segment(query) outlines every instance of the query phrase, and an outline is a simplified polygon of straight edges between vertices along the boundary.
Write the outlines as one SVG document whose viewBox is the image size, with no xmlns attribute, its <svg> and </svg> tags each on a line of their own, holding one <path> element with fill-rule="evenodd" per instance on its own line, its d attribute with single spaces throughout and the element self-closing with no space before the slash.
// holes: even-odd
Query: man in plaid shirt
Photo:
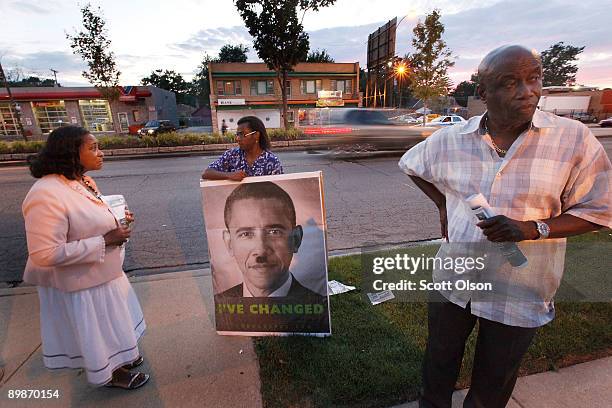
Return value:
<svg viewBox="0 0 612 408">
<path fill-rule="evenodd" d="M 488 277 L 494 277 L 499 289 L 490 294 L 452 290 L 434 292 L 428 306 L 429 334 L 423 366 L 423 387 L 420 407 L 449 407 L 461 364 L 466 340 L 478 320 L 479 328 L 470 388 L 463 407 L 505 407 L 512 394 L 521 360 L 538 328 L 554 319 L 553 297 L 563 275 L 566 237 L 596 230 L 604 226 L 612 227 L 612 166 L 602 146 L 585 126 L 578 122 L 536 110 L 542 88 L 542 66 L 538 54 L 519 45 L 501 47 L 486 55 L 478 69 L 480 81 L 478 92 L 488 108 L 484 115 L 471 118 L 467 124 L 441 129 L 407 152 L 400 161 L 399 166 L 438 207 L 443 235 L 449 243 L 442 246 L 438 258 L 453 252 L 453 245 L 517 242 L 530 263 L 524 268 L 513 268 L 500 257 L 487 260 Z M 498 215 L 477 223 L 465 198 L 481 192 Z M 452 272 L 434 269 L 433 280 L 438 282 L 451 278 Z"/>
</svg>

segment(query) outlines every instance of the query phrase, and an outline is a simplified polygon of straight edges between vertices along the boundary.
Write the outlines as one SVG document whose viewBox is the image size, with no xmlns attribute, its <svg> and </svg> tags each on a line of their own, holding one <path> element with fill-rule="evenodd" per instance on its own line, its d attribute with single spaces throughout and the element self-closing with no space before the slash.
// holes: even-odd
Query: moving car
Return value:
<svg viewBox="0 0 612 408">
<path fill-rule="evenodd" d="M 599 124 L 602 127 L 612 127 L 612 117 L 610 117 L 606 119 L 600 121 Z"/>
<path fill-rule="evenodd" d="M 144 126 L 144 127 L 138 130 L 137 133 L 139 137 L 146 136 L 155 136 L 159 134 L 164 133 L 176 131 L 176 128 L 172 122 L 168 120 L 149 120 Z"/>
<path fill-rule="evenodd" d="M 419 128 L 412 125 L 390 120 L 381 110 L 358 108 L 333 108 L 321 114 L 317 125 L 302 125 L 304 134 L 310 137 L 318 139 L 332 149 L 353 153 L 365 153 L 373 151 L 382 151 L 397 150 L 404 151 L 416 144 L 432 133 L 432 129 Z"/>
</svg>

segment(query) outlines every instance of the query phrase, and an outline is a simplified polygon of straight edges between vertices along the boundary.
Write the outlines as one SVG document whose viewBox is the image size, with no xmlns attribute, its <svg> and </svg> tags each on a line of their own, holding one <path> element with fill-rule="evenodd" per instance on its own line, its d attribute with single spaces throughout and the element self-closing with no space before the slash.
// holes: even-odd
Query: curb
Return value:
<svg viewBox="0 0 612 408">
<path fill-rule="evenodd" d="M 236 145 L 234 144 L 210 144 L 208 145 L 200 145 L 160 147 L 135 148 L 113 149 L 103 150 L 106 161 L 176 157 L 196 156 L 200 155 L 202 156 L 222 153 Z M 279 141 L 275 141 L 271 142 L 271 146 L 278 151 L 294 151 L 305 150 L 305 148 L 328 148 L 329 141 L 320 139 L 314 140 Z M 25 166 L 27 157 L 34 153 L 15 153 L 13 154 L 0 154 L 0 167 L 19 166 Z"/>
<path fill-rule="evenodd" d="M 210 267 L 197 268 L 191 269 L 183 269 L 175 270 L 182 267 L 167 267 L 160 270 L 169 269 L 169 272 L 149 273 L 139 274 L 130 276 L 133 271 L 126 272 L 131 283 L 140 283 L 154 281 L 177 279 L 188 277 L 207 276 L 211 276 L 211 271 Z M 441 238 L 433 238 L 414 241 L 389 243 L 384 245 L 366 245 L 356 248 L 341 248 L 328 251 L 328 257 L 331 258 L 358 255 L 368 251 L 376 251 L 408 247 L 416 247 L 439 243 L 443 242 Z M 0 287 L 0 297 L 15 296 L 31 294 L 37 292 L 36 286 L 21 282 L 17 287 Z M 186 265 L 181 268 L 189 268 Z"/>
</svg>

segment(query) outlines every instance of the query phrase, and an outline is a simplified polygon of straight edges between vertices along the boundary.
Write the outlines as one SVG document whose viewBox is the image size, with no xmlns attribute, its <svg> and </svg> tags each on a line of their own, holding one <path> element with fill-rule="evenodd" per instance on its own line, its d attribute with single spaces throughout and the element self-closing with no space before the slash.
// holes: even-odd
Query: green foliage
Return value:
<svg viewBox="0 0 612 408">
<path fill-rule="evenodd" d="M 192 81 L 188 84 L 189 88 L 190 94 L 196 96 L 200 105 L 210 106 L 210 98 L 209 67 L 209 63 L 214 62 L 246 62 L 249 48 L 241 44 L 237 45 L 226 44 L 221 49 L 218 57 L 214 58 L 206 54 L 205 54 L 201 64 L 200 64 Z"/>
<path fill-rule="evenodd" d="M 288 77 L 288 72 L 292 71 L 296 64 L 306 59 L 309 48 L 308 34 L 303 31 L 302 21 L 305 14 L 308 10 L 316 11 L 320 8 L 333 4 L 336 0 L 235 0 L 235 4 L 250 34 L 254 40 L 254 47 L 260 57 L 267 65 L 269 69 L 275 71 L 282 97 L 283 107 L 283 120 L 284 128 L 288 128 L 286 87 L 284 85 Z M 298 19 L 298 11 L 302 13 L 302 20 Z"/>
<path fill-rule="evenodd" d="M 230 44 L 226 44 L 221 48 L 219 53 L 218 62 L 232 62 L 245 63 L 247 60 L 247 55 L 249 48 L 241 44 L 235 46 Z"/>
<path fill-rule="evenodd" d="M 296 140 L 302 137 L 303 133 L 300 129 L 290 128 L 288 129 L 272 129 L 267 132 L 269 137 L 271 141 L 285 141 Z"/>
<path fill-rule="evenodd" d="M 210 134 L 197 133 L 184 133 L 173 132 L 169 133 L 164 133 L 157 136 L 144 136 L 141 138 L 134 136 L 118 135 L 98 136 L 99 147 L 103 150 L 130 148 L 161 147 L 184 146 L 207 144 L 222 144 L 235 143 L 235 134 L 232 132 L 227 132 L 225 136 L 218 132 Z M 0 141 L 0 154 L 35 153 L 44 147 L 46 141 L 30 141 L 26 142 L 20 141 L 8 142 Z M 282 141 L 297 140 L 303 136 L 302 130 L 292 128 L 287 130 L 281 129 L 272 129 L 267 131 L 271 141 Z"/>
<path fill-rule="evenodd" d="M 440 12 L 436 8 L 431 14 L 427 15 L 424 22 L 419 22 L 413 31 L 414 36 L 412 42 L 415 52 L 409 56 L 411 71 L 411 88 L 415 97 L 421 98 L 426 107 L 429 99 L 448 94 L 451 83 L 446 71 L 455 64 L 451 59 L 452 55 L 445 42 L 442 38 L 444 31 L 444 26 L 440 21 Z"/>
<path fill-rule="evenodd" d="M 143 78 L 140 82 L 144 85 L 152 85 L 162 89 L 170 91 L 175 93 L 177 103 L 182 104 L 187 103 L 188 101 L 187 93 L 189 92 L 189 84 L 184 79 L 181 74 L 177 73 L 173 70 L 168 70 L 156 69 L 147 77 Z"/>
<path fill-rule="evenodd" d="M 147 147 L 138 137 L 132 136 L 126 136 L 114 135 L 112 136 L 102 136 L 98 137 L 98 141 L 100 149 L 104 150 L 113 149 L 124 148 L 128 148 Z"/>
<path fill-rule="evenodd" d="M 42 79 L 38 77 L 34 76 L 30 76 L 16 81 L 8 81 L 9 87 L 51 87 L 55 86 L 55 81 L 52 79 L 47 79 L 49 78 Z M 7 78 L 8 80 L 8 75 Z"/>
<path fill-rule="evenodd" d="M 579 54 L 582 53 L 585 47 L 578 47 L 566 45 L 562 42 L 558 42 L 541 53 L 542 66 L 543 70 L 543 86 L 556 86 L 573 85 L 575 82 L 575 78 L 578 68 L 575 64 Z"/>
<path fill-rule="evenodd" d="M 478 74 L 472 74 L 470 81 L 463 81 L 457 85 L 450 95 L 454 97 L 457 102 L 460 106 L 467 107 L 468 99 L 471 96 L 475 96 L 477 87 L 479 82 Z"/>
<path fill-rule="evenodd" d="M 107 98 L 112 99 L 116 99 L 119 94 L 118 90 L 120 71 L 117 70 L 114 53 L 110 50 L 111 42 L 108 38 L 108 32 L 105 26 L 105 22 L 101 8 L 93 10 L 91 4 L 87 3 L 81 9 L 84 31 L 74 33 L 73 35 L 66 33 L 66 37 L 69 41 L 74 54 L 79 55 L 88 64 L 88 70 L 82 72 L 83 77 L 95 86 Z"/>
<path fill-rule="evenodd" d="M 313 63 L 333 63 L 335 62 L 333 58 L 329 55 L 325 49 L 321 50 L 316 49 L 318 50 L 310 51 L 308 54 L 306 58 L 306 62 Z"/>
</svg>

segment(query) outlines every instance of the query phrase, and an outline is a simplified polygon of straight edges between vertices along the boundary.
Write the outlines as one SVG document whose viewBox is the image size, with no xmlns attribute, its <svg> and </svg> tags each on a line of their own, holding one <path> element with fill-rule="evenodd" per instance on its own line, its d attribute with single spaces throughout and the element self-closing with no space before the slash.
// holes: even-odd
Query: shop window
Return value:
<svg viewBox="0 0 612 408">
<path fill-rule="evenodd" d="M 79 100 L 79 106 L 85 128 L 93 132 L 106 132 L 114 130 L 113 125 L 110 107 L 108 101 L 104 100 Z"/>
<path fill-rule="evenodd" d="M 43 134 L 47 134 L 55 129 L 70 123 L 65 106 L 64 100 L 58 101 L 32 102 L 32 107 L 39 126 Z"/>
<path fill-rule="evenodd" d="M 17 120 L 14 111 L 9 103 L 0 103 L 0 135 L 11 136 L 18 136 L 19 132 Z"/>
</svg>

